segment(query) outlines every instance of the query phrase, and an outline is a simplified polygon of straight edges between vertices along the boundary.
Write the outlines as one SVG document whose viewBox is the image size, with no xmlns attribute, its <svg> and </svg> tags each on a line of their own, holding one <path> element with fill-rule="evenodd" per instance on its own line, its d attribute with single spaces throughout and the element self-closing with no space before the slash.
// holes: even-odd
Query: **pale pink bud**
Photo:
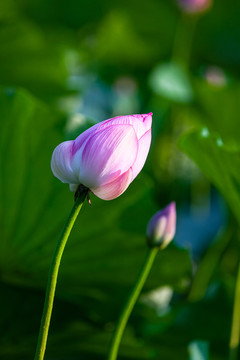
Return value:
<svg viewBox="0 0 240 360">
<path fill-rule="evenodd" d="M 150 220 L 147 227 L 147 239 L 150 246 L 153 247 L 158 246 L 156 247 L 164 248 L 171 242 L 175 235 L 176 225 L 176 206 L 174 201 L 166 207 L 155 214 Z"/>
<path fill-rule="evenodd" d="M 210 66 L 206 69 L 205 74 L 205 78 L 209 84 L 218 87 L 222 87 L 226 85 L 228 80 L 223 70 L 220 68 L 216 66 Z"/>
<path fill-rule="evenodd" d="M 212 3 L 212 0 L 178 0 L 178 2 L 181 8 L 185 11 L 189 13 L 196 13 L 203 12 L 209 8 Z"/>
<path fill-rule="evenodd" d="M 78 136 L 75 140 L 63 142 L 55 148 L 52 156 L 51 167 L 54 175 L 65 183 L 69 183 L 71 191 L 76 191 L 77 187 L 81 184 L 90 189 L 98 197 L 105 200 L 111 200 L 121 195 L 141 170 L 144 165 L 149 151 L 151 140 L 151 135 L 152 113 L 148 114 L 121 116 L 110 119 L 99 123 L 93 126 Z"/>
</svg>

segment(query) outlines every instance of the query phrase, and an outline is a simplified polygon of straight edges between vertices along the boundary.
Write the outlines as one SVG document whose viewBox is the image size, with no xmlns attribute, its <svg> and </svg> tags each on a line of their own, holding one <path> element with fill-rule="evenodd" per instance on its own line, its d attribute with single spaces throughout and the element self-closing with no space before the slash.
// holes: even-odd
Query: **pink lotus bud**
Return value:
<svg viewBox="0 0 240 360">
<path fill-rule="evenodd" d="M 178 0 L 178 2 L 181 8 L 185 11 L 189 13 L 196 13 L 203 12 L 209 8 L 212 2 L 211 0 Z"/>
<path fill-rule="evenodd" d="M 62 143 L 56 147 L 52 155 L 51 166 L 53 174 L 63 182 L 70 184 L 70 190 L 75 192 L 78 187 L 81 184 L 90 189 L 98 197 L 105 200 L 111 200 L 121 195 L 127 188 L 143 167 L 149 151 L 151 140 L 151 135 L 152 113 L 147 114 L 123 116 L 116 117 L 99 123 L 93 126 L 81 134 L 74 141 L 67 141 Z"/>
<path fill-rule="evenodd" d="M 164 248 L 171 242 L 175 235 L 176 223 L 176 206 L 174 201 L 166 207 L 155 214 L 150 220 L 147 227 L 147 239 L 150 246 L 153 247 L 157 246 L 161 248 Z"/>
</svg>

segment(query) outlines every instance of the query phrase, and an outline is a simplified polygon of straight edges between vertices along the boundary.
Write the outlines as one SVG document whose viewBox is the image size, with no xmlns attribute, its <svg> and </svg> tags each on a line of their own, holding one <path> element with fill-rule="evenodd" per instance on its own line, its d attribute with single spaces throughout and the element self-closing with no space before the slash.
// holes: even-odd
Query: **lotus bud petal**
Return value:
<svg viewBox="0 0 240 360">
<path fill-rule="evenodd" d="M 212 2 L 211 0 L 178 0 L 179 5 L 182 9 L 188 13 L 198 13 L 206 11 L 210 6 L 211 6 Z"/>
<path fill-rule="evenodd" d="M 105 200 L 111 200 L 121 195 L 127 188 L 143 167 L 149 151 L 151 140 L 151 135 L 152 113 L 147 114 L 123 116 L 116 117 L 99 123 L 93 126 L 78 136 L 75 140 L 63 142 L 55 148 L 52 156 L 51 167 L 53 174 L 64 183 L 69 183 L 71 191 L 76 191 L 79 185 L 83 185 L 91 190 L 98 197 Z"/>
<path fill-rule="evenodd" d="M 150 247 L 159 247 L 162 249 L 164 248 L 171 242 L 175 235 L 176 225 L 176 206 L 174 201 L 166 207 L 155 214 L 150 220 L 147 227 L 147 240 Z"/>
</svg>

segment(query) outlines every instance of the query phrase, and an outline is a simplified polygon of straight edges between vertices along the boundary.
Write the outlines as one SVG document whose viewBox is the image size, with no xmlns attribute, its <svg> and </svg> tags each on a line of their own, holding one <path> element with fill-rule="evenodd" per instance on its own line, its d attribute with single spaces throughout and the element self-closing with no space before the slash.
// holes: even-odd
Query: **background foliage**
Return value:
<svg viewBox="0 0 240 360">
<path fill-rule="evenodd" d="M 104 359 L 114 325 L 127 293 L 136 277 L 146 252 L 145 231 L 148 221 L 155 211 L 173 200 L 177 200 L 178 220 L 176 239 L 165 251 L 159 254 L 140 299 L 132 315 L 121 345 L 119 359 L 191 359 L 227 359 L 235 281 L 239 256 L 240 151 L 239 110 L 240 82 L 240 37 L 239 18 L 240 4 L 234 2 L 231 6 L 223 0 L 215 1 L 209 11 L 201 15 L 185 15 L 173 0 L 149 1 L 140 4 L 136 1 L 116 3 L 109 1 L 46 0 L 26 1 L 2 0 L 0 4 L 0 258 L 0 359 L 33 359 L 40 321 L 49 266 L 54 246 L 73 201 L 69 188 L 53 177 L 50 168 L 51 154 L 56 145 L 65 139 L 71 139 L 94 123 L 117 115 L 153 112 L 153 139 L 149 157 L 143 171 L 120 198 L 110 202 L 104 202 L 92 196 L 92 208 L 85 204 L 64 253 L 58 284 L 46 359 Z"/>
</svg>

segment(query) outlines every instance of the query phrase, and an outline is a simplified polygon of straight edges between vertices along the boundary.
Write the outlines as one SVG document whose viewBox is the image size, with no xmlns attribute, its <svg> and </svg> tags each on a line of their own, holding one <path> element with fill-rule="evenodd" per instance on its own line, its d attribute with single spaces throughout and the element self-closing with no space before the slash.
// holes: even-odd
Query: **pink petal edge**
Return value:
<svg viewBox="0 0 240 360">
<path fill-rule="evenodd" d="M 142 169 L 145 163 L 149 152 L 151 141 L 151 128 L 149 131 L 145 133 L 138 143 L 138 152 L 137 157 L 132 167 L 133 173 L 133 180 L 137 176 Z"/>
<path fill-rule="evenodd" d="M 57 146 L 54 150 L 51 160 L 51 168 L 54 175 L 64 183 L 78 183 L 78 180 L 73 171 L 71 166 L 73 141 L 65 141 Z"/>
<path fill-rule="evenodd" d="M 100 188 L 91 189 L 94 194 L 100 198 L 104 200 L 111 200 L 116 198 L 120 196 L 127 188 L 130 184 L 132 180 L 132 171 L 130 168 L 129 170 L 113 181 L 103 186 L 98 187 Z"/>
</svg>

